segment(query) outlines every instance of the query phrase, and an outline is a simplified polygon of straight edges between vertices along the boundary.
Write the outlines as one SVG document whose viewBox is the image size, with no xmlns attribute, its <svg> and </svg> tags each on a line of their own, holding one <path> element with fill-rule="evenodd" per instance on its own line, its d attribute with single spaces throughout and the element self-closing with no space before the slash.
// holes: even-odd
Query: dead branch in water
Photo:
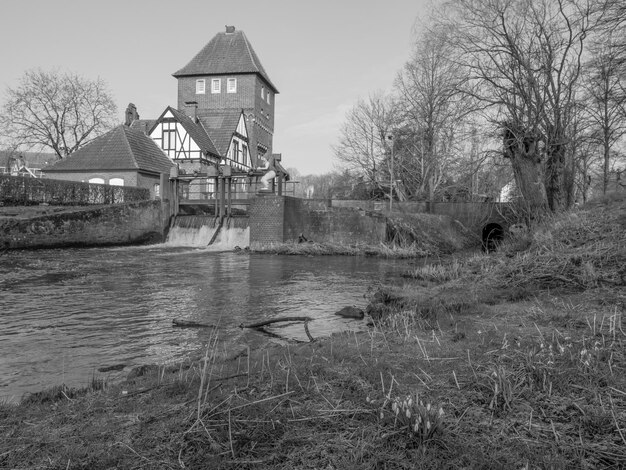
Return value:
<svg viewBox="0 0 626 470">
<path fill-rule="evenodd" d="M 208 324 L 192 321 L 174 319 L 173 318 L 172 323 L 174 327 L 188 327 L 205 328 L 209 328 L 214 327 L 214 325 Z"/>
<path fill-rule="evenodd" d="M 313 320 L 312 318 L 304 316 L 294 316 L 290 317 L 283 317 L 267 320 L 260 322 L 248 324 L 241 323 L 239 328 L 259 328 L 267 325 L 281 322 L 298 321 L 302 321 L 307 322 Z"/>
</svg>

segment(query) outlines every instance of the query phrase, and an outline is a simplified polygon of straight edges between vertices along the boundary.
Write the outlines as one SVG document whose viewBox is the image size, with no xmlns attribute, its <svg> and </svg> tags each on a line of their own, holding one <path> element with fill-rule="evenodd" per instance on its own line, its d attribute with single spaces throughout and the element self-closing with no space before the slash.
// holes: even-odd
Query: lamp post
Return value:
<svg viewBox="0 0 626 470">
<path fill-rule="evenodd" d="M 393 133 L 388 133 L 385 137 L 388 142 L 389 142 L 391 146 L 390 161 L 390 203 L 389 208 L 391 213 L 393 206 L 393 193 L 394 171 L 394 137 Z"/>
</svg>

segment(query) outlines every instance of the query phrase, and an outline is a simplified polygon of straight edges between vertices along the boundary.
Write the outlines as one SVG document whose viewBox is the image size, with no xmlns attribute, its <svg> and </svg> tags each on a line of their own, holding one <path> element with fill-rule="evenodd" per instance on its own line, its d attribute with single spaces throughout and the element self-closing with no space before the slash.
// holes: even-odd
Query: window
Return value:
<svg viewBox="0 0 626 470">
<path fill-rule="evenodd" d="M 167 152 L 167 151 L 176 149 L 176 130 L 168 130 L 164 129 L 163 134 L 162 149 Z"/>
<path fill-rule="evenodd" d="M 261 89 L 261 98 L 264 99 L 265 99 L 265 89 L 263 86 Z"/>
<path fill-rule="evenodd" d="M 221 79 L 212 79 L 212 83 L 211 92 L 215 94 L 220 93 L 221 93 Z"/>
<path fill-rule="evenodd" d="M 271 104 L 271 96 L 270 96 L 271 94 L 269 90 L 268 89 L 267 96 L 267 103 L 270 104 Z"/>
<path fill-rule="evenodd" d="M 233 161 L 239 162 L 239 142 L 235 140 L 234 142 L 233 140 L 233 150 L 232 155 L 231 157 Z"/>
<path fill-rule="evenodd" d="M 242 163 L 246 166 L 248 166 L 248 149 L 246 145 L 244 143 L 242 146 L 243 156 Z"/>
<path fill-rule="evenodd" d="M 153 193 L 155 198 L 160 198 L 160 184 L 156 183 L 153 186 Z"/>
<path fill-rule="evenodd" d="M 235 78 L 228 78 L 227 81 L 227 93 L 236 93 L 237 91 L 237 79 Z"/>
<path fill-rule="evenodd" d="M 124 179 L 122 178 L 111 178 L 109 181 L 109 185 L 114 186 L 124 186 Z"/>
<path fill-rule="evenodd" d="M 204 94 L 205 92 L 205 80 L 203 79 L 199 79 L 197 80 L 196 81 L 196 94 Z"/>
<path fill-rule="evenodd" d="M 104 179 L 102 178 L 94 177 L 96 178 L 91 178 L 89 179 L 89 183 L 96 184 L 104 184 Z"/>
</svg>

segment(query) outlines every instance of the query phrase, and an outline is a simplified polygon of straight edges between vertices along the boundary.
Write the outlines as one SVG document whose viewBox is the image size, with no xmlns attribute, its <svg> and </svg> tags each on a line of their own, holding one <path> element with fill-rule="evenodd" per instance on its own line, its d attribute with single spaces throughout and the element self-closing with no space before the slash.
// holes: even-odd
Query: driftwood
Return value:
<svg viewBox="0 0 626 470">
<path fill-rule="evenodd" d="M 260 322 L 248 324 L 241 323 L 239 328 L 259 328 L 270 324 L 282 322 L 297 321 L 302 321 L 307 322 L 312 320 L 312 318 L 304 316 L 294 316 L 290 317 L 283 317 L 267 320 Z"/>
<path fill-rule="evenodd" d="M 276 323 L 283 322 L 304 321 L 304 326 L 305 332 L 311 343 L 315 341 L 315 340 L 310 333 L 308 326 L 308 322 L 312 320 L 312 318 L 304 316 L 293 316 L 291 317 L 283 317 L 250 324 L 240 324 L 240 328 L 249 328 L 258 329 L 269 335 L 281 337 L 277 335 L 264 329 L 263 327 L 269 325 Z"/>
<path fill-rule="evenodd" d="M 214 327 L 214 325 L 208 324 L 192 321 L 174 319 L 173 318 L 172 323 L 174 327 L 186 327 L 205 328 L 209 328 Z"/>
</svg>

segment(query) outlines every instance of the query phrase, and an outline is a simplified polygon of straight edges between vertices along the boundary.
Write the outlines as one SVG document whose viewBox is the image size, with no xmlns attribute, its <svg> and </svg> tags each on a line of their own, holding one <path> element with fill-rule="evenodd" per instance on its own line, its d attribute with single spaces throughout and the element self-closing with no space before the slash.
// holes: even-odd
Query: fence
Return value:
<svg viewBox="0 0 626 470">
<path fill-rule="evenodd" d="M 0 204 L 7 205 L 33 205 L 43 203 L 58 205 L 76 205 L 109 204 L 150 200 L 150 190 L 145 188 L 117 186 L 37 178 L 7 176 L 0 174 Z"/>
</svg>

